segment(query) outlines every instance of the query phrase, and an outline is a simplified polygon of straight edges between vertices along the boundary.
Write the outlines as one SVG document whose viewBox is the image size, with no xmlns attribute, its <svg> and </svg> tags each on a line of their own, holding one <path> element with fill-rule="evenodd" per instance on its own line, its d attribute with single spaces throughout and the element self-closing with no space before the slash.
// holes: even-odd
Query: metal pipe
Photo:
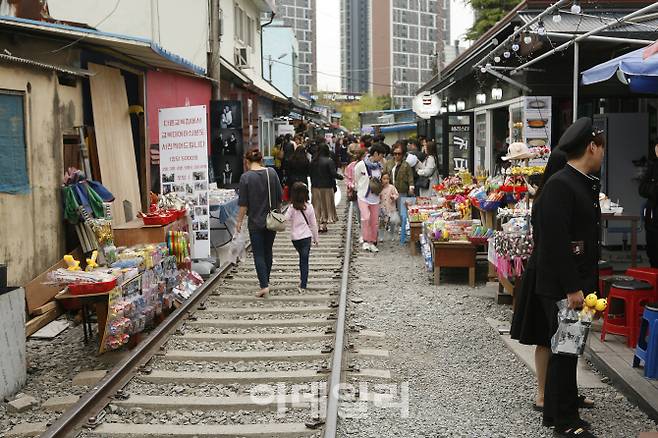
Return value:
<svg viewBox="0 0 658 438">
<path fill-rule="evenodd" d="M 343 364 L 343 358 L 346 311 L 347 292 L 352 244 L 353 203 L 350 202 L 348 210 L 347 228 L 345 242 L 340 295 L 336 326 L 335 331 L 336 333 L 331 373 L 329 380 L 327 407 L 325 425 L 324 438 L 335 438 L 337 430 L 338 409 L 340 396 L 339 392 L 340 388 Z"/>
<path fill-rule="evenodd" d="M 517 67 L 497 66 L 494 66 L 490 67 L 492 70 L 507 71 L 515 70 L 516 68 Z M 526 70 L 524 71 L 541 72 L 545 72 L 546 70 L 545 69 L 535 68 L 528 68 L 523 70 Z"/>
<path fill-rule="evenodd" d="M 578 96 L 579 88 L 579 52 L 580 44 L 576 41 L 574 44 L 574 55 L 573 78 L 573 107 L 572 122 L 576 121 L 578 117 L 578 102 L 579 94 Z"/>
<path fill-rule="evenodd" d="M 642 45 L 646 45 L 651 44 L 655 41 L 649 40 L 636 39 L 613 37 L 605 36 L 591 35 L 586 38 L 587 41 L 596 41 L 616 43 L 624 43 Z M 554 32 L 549 32 L 545 33 L 550 37 L 557 38 L 571 39 L 577 37 L 577 34 L 573 34 Z"/>
<path fill-rule="evenodd" d="M 528 22 L 522 26 L 517 29 L 501 43 L 494 48 L 488 55 L 483 58 L 485 60 L 492 54 L 496 52 L 510 42 L 513 41 L 516 36 L 520 34 L 527 29 L 536 22 L 548 15 L 561 6 L 565 4 L 570 2 L 572 0 L 561 0 L 554 4 L 550 6 L 545 10 L 541 13 L 534 17 Z M 480 63 L 476 64 L 476 67 L 481 67 L 484 65 L 481 60 Z"/>
<path fill-rule="evenodd" d="M 508 83 L 528 93 L 531 93 L 532 91 L 529 87 L 514 80 L 491 69 L 492 68 L 486 68 L 487 72 L 495 77 Z"/>
<path fill-rule="evenodd" d="M 610 22 L 577 37 L 572 40 L 568 41 L 557 47 L 537 57 L 518 67 L 515 71 L 520 70 L 536 63 L 548 57 L 557 52 L 567 50 L 572 44 L 583 40 L 592 35 L 594 35 L 615 25 L 643 14 L 651 10 L 658 8 L 658 1 L 652 4 L 627 15 L 614 22 Z"/>
</svg>

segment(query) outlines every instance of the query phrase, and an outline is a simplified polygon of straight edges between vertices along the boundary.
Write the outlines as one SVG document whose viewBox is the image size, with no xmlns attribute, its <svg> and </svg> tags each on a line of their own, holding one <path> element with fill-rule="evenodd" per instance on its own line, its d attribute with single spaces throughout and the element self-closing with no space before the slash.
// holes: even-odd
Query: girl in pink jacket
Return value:
<svg viewBox="0 0 658 438">
<path fill-rule="evenodd" d="M 286 219 L 290 226 L 292 243 L 299 255 L 300 277 L 299 293 L 306 292 L 309 270 L 309 260 L 311 244 L 318 245 L 318 228 L 313 207 L 309 200 L 309 194 L 308 187 L 303 182 L 295 182 L 292 186 L 290 192 L 291 205 L 286 212 Z"/>
</svg>

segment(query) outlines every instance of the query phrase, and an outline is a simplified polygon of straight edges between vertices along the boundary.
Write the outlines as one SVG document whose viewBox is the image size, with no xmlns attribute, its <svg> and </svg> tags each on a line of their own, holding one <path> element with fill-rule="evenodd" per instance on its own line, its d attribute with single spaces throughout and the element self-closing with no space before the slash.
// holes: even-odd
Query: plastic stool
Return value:
<svg viewBox="0 0 658 438">
<path fill-rule="evenodd" d="M 654 301 L 658 301 L 658 268 L 645 267 L 627 268 L 626 275 L 630 276 L 636 279 L 645 281 L 651 284 L 653 288 L 655 296 Z"/>
<path fill-rule="evenodd" d="M 633 360 L 633 367 L 639 367 L 640 361 L 644 361 L 644 375 L 648 378 L 658 378 L 658 303 L 649 303 L 646 304 L 641 323 L 638 341 Z"/>
<path fill-rule="evenodd" d="M 635 348 L 637 341 L 637 336 L 639 329 L 641 311 L 643 303 L 652 302 L 653 290 L 651 284 L 638 280 L 633 280 L 629 281 L 619 281 L 613 283 L 608 296 L 608 306 L 605 311 L 603 325 L 601 331 L 601 341 L 605 341 L 605 335 L 608 333 L 625 336 L 627 339 L 627 345 L 631 348 Z M 609 317 L 610 308 L 614 300 L 624 301 L 624 316 Z"/>
</svg>

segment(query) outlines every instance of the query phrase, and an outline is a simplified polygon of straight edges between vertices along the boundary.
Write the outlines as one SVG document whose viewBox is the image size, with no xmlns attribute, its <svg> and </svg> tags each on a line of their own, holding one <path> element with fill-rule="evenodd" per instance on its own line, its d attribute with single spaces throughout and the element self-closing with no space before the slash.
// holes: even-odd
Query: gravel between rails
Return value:
<svg viewBox="0 0 658 438">
<path fill-rule="evenodd" d="M 264 361 L 252 362 L 239 361 L 231 362 L 206 362 L 184 361 L 170 361 L 165 359 L 152 362 L 152 368 L 155 370 L 163 370 L 181 372 L 195 371 L 196 372 L 256 372 L 279 371 L 316 370 L 320 368 L 323 364 L 329 366 L 328 360 L 320 360 L 297 362 Z"/>
<path fill-rule="evenodd" d="M 325 341 L 286 342 L 254 341 L 224 341 L 220 342 L 214 341 L 196 341 L 177 338 L 172 338 L 166 345 L 167 349 L 172 350 L 203 351 L 281 351 L 320 350 L 333 342 L 330 338 Z"/>
<path fill-rule="evenodd" d="M 409 385 L 409 413 L 405 416 L 399 407 L 379 407 L 369 404 L 342 402 L 338 436 L 342 438 L 433 437 L 553 437 L 552 431 L 541 426 L 541 414 L 531 410 L 535 387 L 534 375 L 504 344 L 497 333 L 487 324 L 486 317 L 509 322 L 511 315 L 511 307 L 494 305 L 493 299 L 474 296 L 483 292 L 481 283 L 475 291 L 467 287 L 465 271 L 449 278 L 459 284 L 432 285 L 421 258 L 408 256 L 408 248 L 387 242 L 380 244 L 380 253 L 375 256 L 361 253 L 353 262 L 349 305 L 350 311 L 349 324 L 360 323 L 369 329 L 386 332 L 386 340 L 382 345 L 392 353 L 388 361 L 350 360 L 358 365 L 376 364 L 391 371 L 398 390 L 404 382 Z M 582 411 L 582 416 L 594 425 L 593 433 L 601 437 L 636 437 L 640 431 L 656 430 L 656 424 L 611 386 L 600 389 L 586 389 L 583 393 L 594 399 L 597 405 L 595 409 Z M 357 298 L 364 301 L 354 305 L 350 300 Z M 349 378 L 355 384 L 365 380 Z M 373 390 L 375 381 L 367 388 Z"/>
<path fill-rule="evenodd" d="M 263 384 L 244 385 L 236 384 L 225 385 L 215 384 L 185 384 L 179 383 L 157 384 L 146 382 L 137 378 L 132 380 L 125 388 L 128 393 L 152 396 L 187 396 L 220 397 L 243 396 L 254 394 L 263 394 Z M 290 394 L 294 392 L 301 394 L 314 394 L 318 392 L 318 387 L 307 384 L 284 384 L 280 387 L 283 394 Z M 278 385 L 264 385 L 273 390 L 279 391 Z"/>
<path fill-rule="evenodd" d="M 264 327 L 242 328 L 227 328 L 209 327 L 197 326 L 190 324 L 185 324 L 185 333 L 218 334 L 249 334 L 253 333 L 274 334 L 299 333 L 309 332 L 324 333 L 326 329 L 334 325 L 334 321 L 328 321 L 326 326 L 318 327 Z"/>
</svg>

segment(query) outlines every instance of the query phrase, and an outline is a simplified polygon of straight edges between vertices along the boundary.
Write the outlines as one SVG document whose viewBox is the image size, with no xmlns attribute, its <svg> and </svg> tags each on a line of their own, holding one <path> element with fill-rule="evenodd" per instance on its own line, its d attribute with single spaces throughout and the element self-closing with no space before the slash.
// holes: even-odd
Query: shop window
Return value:
<svg viewBox="0 0 658 438">
<path fill-rule="evenodd" d="M 29 192 L 29 183 L 27 165 L 27 148 L 25 138 L 24 102 L 22 93 L 0 92 L 0 192 L 16 194 Z"/>
</svg>

